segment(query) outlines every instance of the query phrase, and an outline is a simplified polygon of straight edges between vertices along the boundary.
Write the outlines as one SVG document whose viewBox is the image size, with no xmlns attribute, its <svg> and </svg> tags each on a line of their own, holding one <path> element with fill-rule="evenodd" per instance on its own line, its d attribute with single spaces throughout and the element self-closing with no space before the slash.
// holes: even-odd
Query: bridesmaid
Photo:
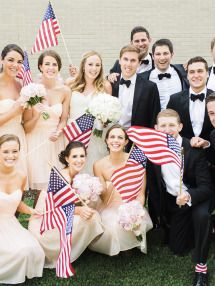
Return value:
<svg viewBox="0 0 215 286">
<path fill-rule="evenodd" d="M 124 152 L 124 148 L 128 142 L 128 137 L 124 128 L 120 125 L 114 125 L 108 129 L 105 140 L 109 151 L 109 155 L 94 163 L 94 175 L 99 177 L 103 183 L 104 187 L 104 191 L 101 196 L 102 202 L 98 207 L 103 225 L 104 225 L 104 234 L 97 240 L 90 245 L 91 250 L 106 254 L 111 256 L 116 255 L 121 251 L 125 251 L 141 245 L 141 250 L 142 252 L 146 253 L 146 232 L 152 228 L 152 222 L 146 210 L 141 226 L 142 235 L 144 243 L 143 242 L 142 246 L 135 236 L 133 232 L 124 230 L 118 223 L 118 209 L 123 203 L 119 193 L 115 189 L 110 181 L 112 175 L 115 170 L 124 166 L 128 158 L 129 154 Z M 146 177 L 143 182 L 142 189 L 139 193 L 136 199 L 143 205 L 145 204 L 145 197 Z"/>
<path fill-rule="evenodd" d="M 80 68 L 78 73 L 74 80 L 70 82 L 71 94 L 70 106 L 69 121 L 76 119 L 86 112 L 86 110 L 90 102 L 93 98 L 98 96 L 105 92 L 111 95 L 112 91 L 111 85 L 108 81 L 104 80 L 103 66 L 101 56 L 97 52 L 93 51 L 89 51 L 84 54 L 80 64 Z M 86 172 L 92 174 L 92 170 L 94 161 L 99 159 L 106 155 L 107 153 L 106 147 L 104 143 L 104 140 L 95 136 L 91 135 L 91 139 L 88 148 L 88 158 L 87 163 L 85 169 Z"/>
<path fill-rule="evenodd" d="M 54 50 L 48 50 L 41 54 L 38 60 L 38 67 L 42 74 L 39 83 L 44 84 L 47 94 L 47 96 L 44 102 L 38 104 L 32 108 L 25 111 L 24 114 L 24 126 L 26 134 L 28 149 L 28 164 L 30 187 L 33 189 L 38 189 L 40 190 L 47 187 L 50 171 L 49 162 L 53 165 L 59 166 L 59 162 L 57 161 L 56 156 L 64 147 L 64 137 L 62 133 L 62 129 L 65 125 L 67 120 L 69 108 L 70 92 L 69 88 L 63 85 L 58 79 L 58 74 L 62 66 L 60 57 Z M 48 119 L 44 120 L 41 114 L 45 110 L 49 115 Z"/>
<path fill-rule="evenodd" d="M 14 134 L 18 136 L 21 142 L 20 158 L 17 166 L 27 174 L 27 166 L 25 156 L 27 149 L 25 137 L 25 133 L 22 124 L 21 125 L 23 109 L 21 101 L 19 100 L 21 85 L 16 76 L 21 71 L 24 57 L 24 54 L 21 48 L 15 44 L 10 44 L 5 46 L 1 53 L 1 61 L 2 69 L 0 75 L 0 136 L 9 133 Z"/>
<path fill-rule="evenodd" d="M 15 216 L 15 212 L 17 211 L 27 214 L 38 214 L 38 212 L 21 202 L 22 195 L 26 181 L 26 175 L 16 167 L 16 164 L 19 156 L 20 148 L 20 142 L 17 136 L 11 135 L 4 135 L 0 137 L 0 183 L 1 187 L 0 194 L 0 283 L 9 284 L 16 284 L 25 282 L 25 278 L 42 277 L 45 256 L 41 247 L 37 241 L 30 232 L 23 227 L 21 225 Z"/>
<path fill-rule="evenodd" d="M 103 233 L 103 229 L 101 223 L 100 218 L 97 212 L 90 207 L 80 206 L 75 206 L 75 213 L 73 221 L 72 242 L 71 258 L 71 262 L 75 261 L 94 239 Z M 72 183 L 74 176 L 78 174 L 83 168 L 86 162 L 86 150 L 82 142 L 75 141 L 68 144 L 64 151 L 60 152 L 59 159 L 60 161 L 65 167 L 61 172 L 65 179 L 70 183 Z M 60 242 L 59 233 L 57 229 L 50 230 L 45 232 L 41 237 L 40 233 L 40 229 L 41 219 L 32 219 L 29 224 L 29 230 L 33 233 L 40 243 L 44 250 L 46 256 L 46 260 L 45 267 L 50 268 L 54 268 L 59 254 L 60 246 Z M 45 200 L 46 192 L 42 191 L 36 207 L 37 210 L 44 211 L 45 206 Z"/>
</svg>

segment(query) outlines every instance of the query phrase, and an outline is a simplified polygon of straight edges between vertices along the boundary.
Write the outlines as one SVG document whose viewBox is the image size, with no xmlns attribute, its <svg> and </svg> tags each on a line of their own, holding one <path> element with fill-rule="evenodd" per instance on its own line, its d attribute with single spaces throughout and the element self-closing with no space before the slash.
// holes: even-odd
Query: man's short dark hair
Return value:
<svg viewBox="0 0 215 286">
<path fill-rule="evenodd" d="M 215 92 L 212 93 L 208 96 L 206 98 L 206 104 L 209 104 L 207 103 L 215 101 Z"/>
<path fill-rule="evenodd" d="M 199 62 L 204 63 L 206 71 L 208 71 L 208 64 L 206 60 L 202 57 L 201 56 L 198 56 L 194 57 L 190 59 L 189 60 L 187 64 L 187 71 L 189 66 L 190 65 L 194 63 L 198 63 Z"/>
<path fill-rule="evenodd" d="M 142 26 L 137 26 L 133 28 L 131 32 L 130 40 L 133 41 L 133 38 L 134 34 L 141 32 L 145 32 L 148 39 L 150 39 L 150 36 L 148 30 Z"/>
<path fill-rule="evenodd" d="M 158 40 L 153 44 L 152 49 L 152 54 L 156 53 L 155 52 L 156 47 L 161 46 L 166 46 L 168 47 L 171 54 L 173 53 L 173 46 L 172 42 L 168 39 L 160 39 Z"/>
</svg>

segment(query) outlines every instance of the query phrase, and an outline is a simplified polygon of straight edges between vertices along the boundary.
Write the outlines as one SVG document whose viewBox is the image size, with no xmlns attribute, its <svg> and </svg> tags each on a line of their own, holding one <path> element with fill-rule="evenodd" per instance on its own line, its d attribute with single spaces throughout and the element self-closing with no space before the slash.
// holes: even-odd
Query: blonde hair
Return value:
<svg viewBox="0 0 215 286">
<path fill-rule="evenodd" d="M 123 47 L 120 51 L 119 59 L 120 58 L 121 60 L 121 56 L 122 57 L 124 53 L 129 52 L 134 52 L 138 54 L 138 60 L 140 61 L 142 54 L 141 56 L 140 50 L 139 48 L 135 46 L 130 44 L 131 45 L 127 45 Z"/>
<path fill-rule="evenodd" d="M 95 79 L 94 84 L 97 93 L 98 92 L 104 92 L 104 74 L 102 60 L 101 56 L 95 51 L 87 51 L 83 56 L 80 65 L 79 72 L 76 78 L 71 82 L 70 87 L 72 91 L 74 91 L 83 92 L 86 85 L 86 82 L 84 74 L 84 69 L 86 61 L 88 58 L 95 55 L 98 56 L 101 62 L 101 69 L 99 74 L 97 78 Z"/>
<path fill-rule="evenodd" d="M 174 117 L 176 118 L 178 123 L 180 124 L 181 122 L 179 114 L 175 110 L 171 109 L 166 109 L 161 111 L 160 111 L 157 116 L 156 120 L 156 124 L 158 124 L 158 122 L 159 118 L 164 117 Z"/>
</svg>

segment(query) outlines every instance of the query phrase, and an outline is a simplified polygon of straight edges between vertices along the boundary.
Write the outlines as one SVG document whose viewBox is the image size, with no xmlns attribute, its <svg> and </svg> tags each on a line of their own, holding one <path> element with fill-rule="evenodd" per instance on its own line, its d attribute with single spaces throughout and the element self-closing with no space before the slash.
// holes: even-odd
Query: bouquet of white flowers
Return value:
<svg viewBox="0 0 215 286">
<path fill-rule="evenodd" d="M 121 205 L 120 204 L 118 211 L 118 221 L 121 227 L 127 231 L 133 231 L 137 239 L 137 240 L 142 241 L 142 237 L 140 227 L 142 220 L 145 214 L 145 211 L 139 201 L 135 200 L 132 201 Z"/>
<path fill-rule="evenodd" d="M 97 136 L 98 137 L 102 137 L 103 129 L 105 127 L 110 123 L 115 123 L 119 121 L 121 114 L 121 106 L 119 101 L 118 98 L 111 96 L 110 95 L 106 93 L 101 93 L 103 94 L 98 94 L 90 103 L 86 111 L 88 113 L 95 117 L 95 128 L 93 132 L 93 134 Z"/>
<path fill-rule="evenodd" d="M 34 83 L 30 83 L 22 88 L 20 94 L 21 98 L 20 98 L 26 108 L 30 106 L 30 107 L 34 106 L 39 103 L 42 103 L 46 95 L 46 91 L 44 86 L 41 84 Z M 43 119 L 47 120 L 49 118 L 49 114 L 47 112 L 43 111 L 42 113 Z"/>
<path fill-rule="evenodd" d="M 93 202 L 97 201 L 100 195 L 103 190 L 103 188 L 98 177 L 91 176 L 87 174 L 79 174 L 74 177 L 72 186 L 76 191 L 80 198 L 88 204 L 91 200 Z"/>
</svg>

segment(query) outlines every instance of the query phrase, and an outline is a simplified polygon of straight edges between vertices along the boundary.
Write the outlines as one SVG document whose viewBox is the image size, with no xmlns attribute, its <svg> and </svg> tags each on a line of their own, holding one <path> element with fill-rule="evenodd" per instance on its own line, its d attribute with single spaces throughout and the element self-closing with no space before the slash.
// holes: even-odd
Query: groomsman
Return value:
<svg viewBox="0 0 215 286">
<path fill-rule="evenodd" d="M 210 163 L 211 163 L 210 169 L 211 169 L 212 176 L 214 184 L 214 189 L 215 187 L 215 92 L 211 94 L 206 98 L 206 103 L 208 115 L 210 119 L 212 126 L 213 124 L 214 129 L 211 131 L 210 136 L 210 143 L 212 147 L 213 156 L 211 157 L 213 158 Z M 214 217 L 214 234 L 215 232 L 215 215 Z M 215 197 L 214 199 L 214 209 L 215 207 Z"/>
<path fill-rule="evenodd" d="M 189 86 L 186 77 L 186 72 L 182 65 L 172 65 L 171 62 L 174 54 L 173 51 L 173 46 L 172 42 L 168 39 L 160 39 L 153 44 L 152 49 L 152 54 L 154 61 L 155 67 L 152 69 L 143 73 L 143 77 L 147 79 L 156 83 L 158 87 L 161 105 L 161 109 L 165 109 L 171 95 L 181 91 Z"/>
<path fill-rule="evenodd" d="M 154 67 L 154 63 L 152 57 L 153 56 L 149 53 L 149 49 L 151 41 L 150 35 L 147 29 L 141 26 L 137 26 L 132 29 L 130 39 L 131 40 L 130 44 L 140 49 L 141 56 L 140 63 L 139 67 L 137 69 L 137 73 L 141 73 L 146 71 L 149 70 Z M 114 82 L 117 78 L 117 77 L 121 72 L 121 68 L 118 60 L 117 59 L 114 65 L 110 70 L 110 75 L 109 73 L 108 79 L 110 82 Z"/>
<path fill-rule="evenodd" d="M 153 165 L 155 177 L 150 178 L 150 184 L 151 192 L 157 192 L 163 205 L 162 208 L 166 223 L 166 233 L 168 237 L 169 246 L 174 254 L 182 255 L 194 247 L 193 259 L 196 264 L 195 273 L 194 286 L 203 286 L 207 285 L 207 262 L 209 247 L 209 237 L 211 229 L 210 212 L 210 200 L 213 194 L 211 183 L 211 179 L 204 154 L 203 149 L 192 148 L 188 139 L 182 138 L 179 134 L 183 126 L 177 112 L 171 109 L 167 109 L 162 111 L 158 114 L 155 129 L 166 133 L 173 136 L 184 149 L 184 167 L 181 192 L 180 189 L 180 175 L 174 164 L 172 163 L 161 166 Z"/>
<path fill-rule="evenodd" d="M 213 127 L 210 121 L 206 108 L 205 99 L 214 91 L 207 89 L 206 85 L 208 77 L 208 65 L 205 59 L 201 57 L 194 57 L 189 60 L 187 66 L 188 80 L 191 88 L 175 94 L 171 96 L 167 107 L 175 110 L 179 113 L 181 120 L 183 124 L 183 128 L 181 132 L 181 135 L 191 140 L 191 146 L 198 148 L 205 148 L 209 147 L 209 137 Z M 212 156 L 208 155 L 208 159 L 210 160 Z M 212 149 L 208 148 L 207 153 Z"/>
<path fill-rule="evenodd" d="M 215 91 L 215 37 L 211 42 L 211 51 L 213 62 L 212 66 L 209 69 L 209 78 L 207 84 L 207 88 L 212 90 Z"/>
<path fill-rule="evenodd" d="M 153 127 L 155 123 L 157 114 L 160 110 L 160 104 L 158 90 L 156 84 L 142 78 L 141 75 L 136 73 L 138 67 L 140 62 L 140 52 L 138 48 L 133 45 L 129 45 L 122 48 L 120 52 L 120 58 L 119 62 L 121 69 L 121 75 L 118 76 L 116 81 L 112 85 L 112 95 L 119 98 L 122 106 L 122 115 L 120 120 L 120 124 L 127 128 L 132 125 L 136 125 L 148 127 Z"/>
</svg>

